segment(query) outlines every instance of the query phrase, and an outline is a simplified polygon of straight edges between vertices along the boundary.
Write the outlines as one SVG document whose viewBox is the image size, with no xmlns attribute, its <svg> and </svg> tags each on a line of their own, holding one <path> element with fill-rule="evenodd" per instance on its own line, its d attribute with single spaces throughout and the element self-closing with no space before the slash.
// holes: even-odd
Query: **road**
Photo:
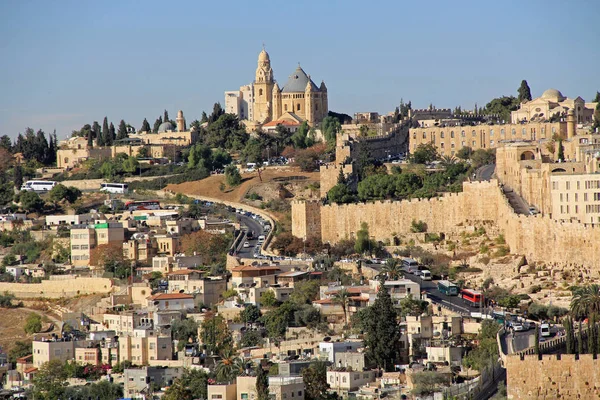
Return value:
<svg viewBox="0 0 600 400">
<path fill-rule="evenodd" d="M 433 303 L 440 304 L 459 314 L 469 314 L 472 312 L 476 312 L 480 311 L 479 308 L 469 307 L 462 298 L 455 296 L 447 296 L 440 292 L 437 287 L 437 282 L 431 281 L 423 281 L 421 278 L 411 274 L 405 273 L 405 278 L 419 284 L 422 292 L 426 292 L 427 296 Z M 379 270 L 384 266 L 379 264 L 367 264 L 369 268 Z"/>
<path fill-rule="evenodd" d="M 489 181 L 492 177 L 495 171 L 496 164 L 488 164 L 481 167 L 475 172 L 476 176 L 475 175 L 475 180 L 482 181 Z"/>
<path fill-rule="evenodd" d="M 242 227 L 248 227 L 247 231 L 251 231 L 255 233 L 252 240 L 248 240 L 247 237 L 240 241 L 235 255 L 242 258 L 255 258 L 254 253 L 254 249 L 258 242 L 258 236 L 265 234 L 264 228 L 259 222 L 248 216 L 238 214 L 238 219 Z M 250 245 L 250 247 L 244 249 L 243 244 L 247 241 Z"/>
</svg>

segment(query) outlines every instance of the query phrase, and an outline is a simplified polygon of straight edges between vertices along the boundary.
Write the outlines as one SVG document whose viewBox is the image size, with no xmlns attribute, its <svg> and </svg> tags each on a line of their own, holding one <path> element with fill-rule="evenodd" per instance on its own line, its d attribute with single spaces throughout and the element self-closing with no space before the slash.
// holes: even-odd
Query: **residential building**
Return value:
<svg viewBox="0 0 600 400">
<path fill-rule="evenodd" d="M 420 285 L 416 282 L 406 279 L 398 279 L 400 280 L 389 281 L 385 281 L 384 286 L 390 295 L 395 305 L 399 305 L 399 302 L 410 295 L 415 299 L 421 299 L 421 294 Z M 379 286 L 379 280 L 370 280 L 370 285 L 372 289 L 376 290 Z"/>
<path fill-rule="evenodd" d="M 121 223 L 97 221 L 95 224 L 85 225 L 80 225 L 72 226 L 70 233 L 71 257 L 72 264 L 77 267 L 90 265 L 90 261 L 91 251 L 99 245 L 116 244 L 120 246 L 124 239 L 125 230 Z"/>
<path fill-rule="evenodd" d="M 237 386 L 235 382 L 230 384 L 209 384 L 207 387 L 207 400 L 236 400 L 237 396 Z"/>
<path fill-rule="evenodd" d="M 125 397 L 132 398 L 136 397 L 141 393 L 148 394 L 151 386 L 161 388 L 167 386 L 171 386 L 176 379 L 182 376 L 183 372 L 183 368 L 153 367 L 142 367 L 140 368 L 133 368 L 125 369 L 124 374 L 124 393 Z"/>
<path fill-rule="evenodd" d="M 339 369 L 331 369 L 327 371 L 327 382 L 329 385 L 331 391 L 335 391 L 339 396 L 347 397 L 350 392 L 357 391 L 362 386 L 375 381 L 376 377 L 375 371 L 350 371 L 343 368 Z"/>
<path fill-rule="evenodd" d="M 335 365 L 337 362 L 336 356 L 338 353 L 355 351 L 364 346 L 362 341 L 343 341 L 339 342 L 323 342 L 319 343 L 319 358 L 330 362 Z"/>
<path fill-rule="evenodd" d="M 156 310 L 189 310 L 195 308 L 194 296 L 183 293 L 160 293 L 155 295 L 148 297 L 148 308 L 153 311 Z"/>
<path fill-rule="evenodd" d="M 96 365 L 100 365 L 102 362 L 102 357 L 100 348 L 94 346 L 92 347 L 87 347 L 75 348 L 75 360 L 78 364 L 83 365 L 89 365 L 87 364 Z"/>
<path fill-rule="evenodd" d="M 53 360 L 57 360 L 64 362 L 75 359 L 75 350 L 76 346 L 85 346 L 87 342 L 77 342 L 69 340 L 60 339 L 58 340 L 34 340 L 32 343 L 33 367 L 39 368 L 45 363 Z"/>
<path fill-rule="evenodd" d="M 173 360 L 173 350 L 170 331 L 168 335 L 161 335 L 157 330 L 148 330 L 146 335 L 142 336 L 119 336 L 119 362 L 130 361 L 134 364 L 139 365 L 147 364 L 151 361 L 160 360 Z"/>
<path fill-rule="evenodd" d="M 449 365 L 460 366 L 464 354 L 466 354 L 466 349 L 463 347 L 456 347 L 448 345 L 438 344 L 440 345 L 426 347 L 427 359 L 428 362 L 437 363 L 446 363 Z"/>
<path fill-rule="evenodd" d="M 305 385 L 302 377 L 282 376 L 268 376 L 269 388 L 269 398 L 276 400 L 304 400 L 305 394 Z"/>
<path fill-rule="evenodd" d="M 237 394 L 237 400 L 257 400 L 256 383 L 256 376 L 239 376 L 236 378 Z"/>
<path fill-rule="evenodd" d="M 196 301 L 209 306 L 218 303 L 221 299 L 221 295 L 227 288 L 227 283 L 225 279 L 219 278 L 205 278 L 206 272 L 197 270 L 181 269 L 167 274 L 168 284 L 168 293 L 178 293 L 180 292 L 193 294 L 197 297 Z"/>
<path fill-rule="evenodd" d="M 280 268 L 276 266 L 261 266 L 243 265 L 241 266 L 237 266 L 230 269 L 232 276 L 231 280 L 232 286 L 235 289 L 243 284 L 261 286 L 265 286 L 275 284 L 276 280 L 275 275 L 281 272 Z"/>
</svg>

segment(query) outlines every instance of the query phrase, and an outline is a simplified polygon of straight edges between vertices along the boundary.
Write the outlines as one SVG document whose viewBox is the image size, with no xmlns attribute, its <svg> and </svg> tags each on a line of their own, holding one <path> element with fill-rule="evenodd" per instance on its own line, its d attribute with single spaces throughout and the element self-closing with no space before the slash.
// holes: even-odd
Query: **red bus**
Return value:
<svg viewBox="0 0 600 400">
<path fill-rule="evenodd" d="M 465 289 L 461 290 L 460 295 L 469 306 L 474 307 L 478 307 L 481 305 L 483 306 L 484 297 L 481 292 L 470 289 Z"/>
<path fill-rule="evenodd" d="M 125 204 L 125 208 L 129 211 L 144 210 L 161 210 L 159 201 L 155 200 L 149 200 L 147 201 L 132 201 L 128 202 Z"/>
</svg>

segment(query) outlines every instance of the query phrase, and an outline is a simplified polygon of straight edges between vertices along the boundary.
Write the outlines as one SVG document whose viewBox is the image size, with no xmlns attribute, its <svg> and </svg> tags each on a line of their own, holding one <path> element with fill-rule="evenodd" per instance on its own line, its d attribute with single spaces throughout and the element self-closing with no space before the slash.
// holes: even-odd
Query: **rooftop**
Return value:
<svg viewBox="0 0 600 400">
<path fill-rule="evenodd" d="M 191 299 L 195 298 L 192 295 L 179 293 L 160 293 L 162 294 L 157 294 L 153 296 L 148 297 L 149 300 L 153 300 L 158 301 L 163 300 L 184 299 Z"/>
</svg>

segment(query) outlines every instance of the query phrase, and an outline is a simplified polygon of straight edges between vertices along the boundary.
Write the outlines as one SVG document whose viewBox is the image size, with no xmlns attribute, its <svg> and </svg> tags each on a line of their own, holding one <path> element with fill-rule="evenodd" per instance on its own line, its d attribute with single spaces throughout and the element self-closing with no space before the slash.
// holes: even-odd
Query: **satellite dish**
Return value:
<svg viewBox="0 0 600 400">
<path fill-rule="evenodd" d="M 178 292 L 181 294 L 185 293 L 184 292 L 184 290 L 182 289 Z"/>
<path fill-rule="evenodd" d="M 331 337 L 328 336 L 323 339 L 324 342 L 327 342 L 331 341 Z"/>
</svg>

